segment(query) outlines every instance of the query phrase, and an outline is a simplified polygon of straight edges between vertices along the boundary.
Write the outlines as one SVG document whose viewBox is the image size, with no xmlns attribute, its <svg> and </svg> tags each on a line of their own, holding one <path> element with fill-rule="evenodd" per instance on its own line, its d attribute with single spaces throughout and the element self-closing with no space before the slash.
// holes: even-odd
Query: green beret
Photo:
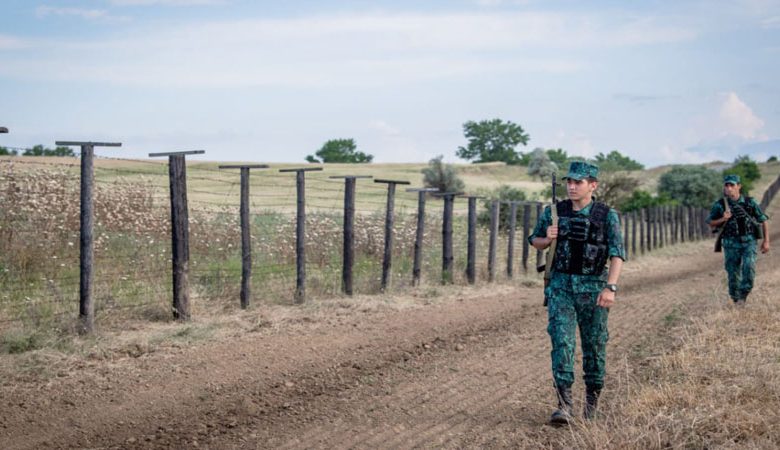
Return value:
<svg viewBox="0 0 780 450">
<path fill-rule="evenodd" d="M 568 173 L 562 178 L 569 179 L 580 180 L 584 179 L 589 178 L 597 179 L 599 170 L 598 166 L 582 161 L 574 161 L 570 163 L 570 164 Z"/>
</svg>

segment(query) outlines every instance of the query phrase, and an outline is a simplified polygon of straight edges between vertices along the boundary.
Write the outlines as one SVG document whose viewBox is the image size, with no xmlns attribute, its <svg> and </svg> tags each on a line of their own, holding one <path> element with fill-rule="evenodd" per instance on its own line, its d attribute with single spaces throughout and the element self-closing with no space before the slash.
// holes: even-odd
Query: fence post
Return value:
<svg viewBox="0 0 780 450">
<path fill-rule="evenodd" d="M 424 238 L 426 197 L 427 193 L 440 191 L 436 188 L 412 188 L 405 190 L 408 192 L 418 192 L 418 202 L 417 223 L 413 259 L 412 282 L 412 286 L 419 286 L 421 275 L 421 269 L 422 249 Z"/>
<path fill-rule="evenodd" d="M 173 316 L 176 320 L 185 321 L 190 320 L 189 289 L 188 277 L 189 271 L 189 229 L 186 178 L 186 165 L 185 156 L 193 154 L 204 154 L 203 150 L 159 153 L 150 153 L 149 157 L 167 156 L 169 160 L 169 176 L 171 207 L 172 246 Z"/>
<path fill-rule="evenodd" d="M 268 165 L 260 164 L 253 165 L 221 165 L 217 167 L 220 169 L 240 169 L 240 218 L 242 253 L 242 273 L 240 297 L 240 305 L 242 309 L 247 309 L 249 305 L 251 297 L 251 280 L 252 264 L 251 241 L 251 224 L 249 216 L 249 177 L 250 169 L 268 168 Z"/>
<path fill-rule="evenodd" d="M 392 260 L 393 230 L 394 220 L 394 198 L 397 184 L 406 185 L 411 183 L 407 181 L 380 179 L 374 179 L 375 183 L 387 184 L 387 202 L 386 206 L 385 237 L 380 291 L 385 292 L 389 283 Z"/>
<path fill-rule="evenodd" d="M 539 268 L 542 264 L 543 253 L 542 250 L 537 249 L 536 252 L 536 263 L 535 267 Z M 543 213 L 542 204 L 542 203 L 537 201 L 535 211 L 536 209 L 536 221 L 538 222 Z M 528 236 L 525 237 L 526 241 Z"/>
<path fill-rule="evenodd" d="M 694 219 L 693 207 L 691 206 L 687 206 L 688 224 L 688 235 L 689 241 L 693 241 L 695 238 L 694 232 L 695 228 Z"/>
<path fill-rule="evenodd" d="M 628 232 L 629 230 L 629 226 L 628 213 L 622 213 L 619 217 L 622 222 L 623 226 L 623 246 L 626 253 L 627 259 L 631 257 L 629 250 L 629 236 Z"/>
<path fill-rule="evenodd" d="M 648 209 L 649 215 L 649 222 L 651 234 L 651 248 L 654 250 L 658 248 L 658 239 L 657 216 L 657 208 L 652 206 Z"/>
<path fill-rule="evenodd" d="M 93 232 L 94 224 L 93 194 L 94 190 L 94 148 L 98 146 L 105 147 L 119 147 L 122 143 L 111 143 L 72 141 L 55 141 L 56 146 L 81 146 L 80 201 L 80 290 L 79 313 L 79 333 L 88 334 L 94 332 L 94 303 L 92 297 L 94 246 Z M 4 133 L 9 132 L 5 129 Z"/>
<path fill-rule="evenodd" d="M 524 272 L 527 274 L 528 270 L 529 246 L 528 237 L 530 233 L 530 219 L 531 205 L 527 203 L 523 203 L 523 224 L 522 247 L 522 263 Z"/>
<path fill-rule="evenodd" d="M 345 179 L 343 232 L 342 285 L 342 292 L 350 297 L 353 293 L 353 276 L 354 254 L 354 225 L 356 178 L 372 178 L 372 176 L 330 176 L 331 179 Z"/>
<path fill-rule="evenodd" d="M 637 249 L 636 245 L 637 231 L 637 212 L 635 209 L 631 214 L 631 230 L 632 228 L 631 235 L 631 253 L 632 257 L 636 258 Z"/>
<path fill-rule="evenodd" d="M 508 202 L 510 207 L 510 211 L 507 248 L 507 276 L 510 280 L 513 278 L 515 237 L 516 231 L 517 202 Z"/>
<path fill-rule="evenodd" d="M 479 196 L 467 196 L 468 202 L 468 214 L 467 259 L 466 276 L 469 284 L 474 284 L 476 279 L 476 245 L 477 211 L 477 199 L 484 198 Z"/>
<path fill-rule="evenodd" d="M 296 214 L 296 289 L 294 295 L 294 303 L 301 304 L 305 302 L 305 283 L 306 279 L 305 264 L 305 222 L 306 218 L 305 209 L 305 173 L 309 171 L 323 171 L 322 167 L 316 167 L 312 168 L 302 168 L 280 169 L 279 173 L 285 173 L 296 172 L 297 209 Z"/>
<path fill-rule="evenodd" d="M 453 254 L 453 216 L 454 198 L 463 193 L 457 192 L 446 192 L 448 193 L 433 194 L 443 198 L 444 204 L 442 226 L 442 271 L 441 280 L 442 284 L 452 283 L 453 279 L 453 263 L 454 259 Z"/>
<path fill-rule="evenodd" d="M 646 208 L 639 209 L 639 231 L 640 251 L 643 256 L 646 251 L 645 230 L 646 227 L 645 224 L 645 220 Z"/>
<path fill-rule="evenodd" d="M 497 241 L 499 224 L 500 200 L 494 200 L 491 204 L 490 229 L 489 241 L 488 264 L 488 281 L 493 283 L 495 276 L 496 257 Z"/>
</svg>

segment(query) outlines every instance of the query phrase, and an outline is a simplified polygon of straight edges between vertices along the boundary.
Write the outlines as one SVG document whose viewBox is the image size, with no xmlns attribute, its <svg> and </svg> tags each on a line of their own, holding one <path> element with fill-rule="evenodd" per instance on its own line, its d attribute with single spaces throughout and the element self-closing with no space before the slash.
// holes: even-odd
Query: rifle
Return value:
<svg viewBox="0 0 780 450">
<path fill-rule="evenodd" d="M 538 272 L 544 271 L 544 287 L 547 288 L 550 282 L 551 270 L 553 266 L 554 258 L 556 250 L 557 239 L 552 239 L 547 251 L 545 264 L 536 268 Z M 558 221 L 556 191 L 557 184 L 556 181 L 556 176 L 553 172 L 552 177 L 552 193 L 551 210 L 552 226 L 558 226 Z M 545 308 L 548 304 L 548 299 L 545 294 L 543 305 Z"/>
<path fill-rule="evenodd" d="M 721 227 L 716 238 L 714 249 L 714 252 L 718 253 L 722 251 L 722 243 L 723 233 L 726 227 L 726 222 Z M 724 195 L 723 199 L 724 207 L 724 212 L 730 212 L 729 204 L 726 197 Z"/>
</svg>

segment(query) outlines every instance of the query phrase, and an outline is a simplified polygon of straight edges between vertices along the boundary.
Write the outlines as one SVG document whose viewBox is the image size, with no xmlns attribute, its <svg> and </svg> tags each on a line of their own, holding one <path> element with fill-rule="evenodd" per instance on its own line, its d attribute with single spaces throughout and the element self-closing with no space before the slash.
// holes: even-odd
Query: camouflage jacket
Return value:
<svg viewBox="0 0 780 450">
<path fill-rule="evenodd" d="M 742 195 L 735 201 L 729 200 L 730 205 L 736 203 L 742 205 L 749 205 L 751 208 L 745 208 L 746 211 L 752 210 L 757 214 L 752 218 L 760 224 L 768 220 L 768 216 L 762 211 L 759 205 L 754 198 L 750 197 L 746 198 Z M 710 213 L 706 221 L 707 223 L 722 218 L 725 212 L 722 198 L 713 203 Z M 723 246 L 732 246 L 744 242 L 755 241 L 755 238 L 750 234 L 740 236 L 731 236 L 723 235 Z M 733 219 L 723 226 L 736 226 L 736 223 Z M 739 233 L 730 233 L 734 235 Z"/>
</svg>

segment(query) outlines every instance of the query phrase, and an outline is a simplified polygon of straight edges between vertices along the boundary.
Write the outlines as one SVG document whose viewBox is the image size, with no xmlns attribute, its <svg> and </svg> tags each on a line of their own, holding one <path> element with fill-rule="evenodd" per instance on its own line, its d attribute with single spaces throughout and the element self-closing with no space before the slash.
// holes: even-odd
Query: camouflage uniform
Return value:
<svg viewBox="0 0 780 450">
<path fill-rule="evenodd" d="M 587 386 L 601 389 L 604 381 L 606 356 L 606 345 L 608 338 L 607 322 L 609 309 L 597 306 L 598 295 L 605 288 L 607 272 L 606 267 L 596 268 L 593 273 L 581 275 L 564 273 L 554 270 L 561 265 L 559 260 L 551 272 L 550 283 L 545 289 L 545 296 L 548 300 L 548 330 L 552 344 L 552 372 L 557 387 L 571 387 L 574 381 L 574 357 L 576 342 L 576 327 L 579 326 L 582 346 L 584 379 Z M 622 238 L 619 218 L 614 209 L 610 209 L 606 217 L 608 258 L 617 257 L 625 260 L 626 256 Z M 546 237 L 547 228 L 552 225 L 551 209 L 548 205 L 539 219 L 532 234 L 528 238 L 529 242 L 538 237 Z M 593 201 L 589 205 L 573 214 L 586 217 L 590 215 Z M 562 253 L 570 257 L 570 253 L 563 249 Z M 556 252 L 556 257 L 562 252 Z"/>
<path fill-rule="evenodd" d="M 755 267 L 757 255 L 757 241 L 751 230 L 759 226 L 768 219 L 754 199 L 741 196 L 735 201 L 728 198 L 729 206 L 733 214 L 739 206 L 750 215 L 756 223 L 740 227 L 738 223 L 737 217 L 733 216 L 724 226 L 722 245 L 724 253 L 725 270 L 728 276 L 728 288 L 730 298 L 735 302 L 744 301 L 753 288 L 755 273 Z M 722 218 L 725 212 L 722 200 L 718 200 L 712 206 L 707 222 Z M 738 183 L 740 179 L 733 176 L 725 177 Z"/>
</svg>

